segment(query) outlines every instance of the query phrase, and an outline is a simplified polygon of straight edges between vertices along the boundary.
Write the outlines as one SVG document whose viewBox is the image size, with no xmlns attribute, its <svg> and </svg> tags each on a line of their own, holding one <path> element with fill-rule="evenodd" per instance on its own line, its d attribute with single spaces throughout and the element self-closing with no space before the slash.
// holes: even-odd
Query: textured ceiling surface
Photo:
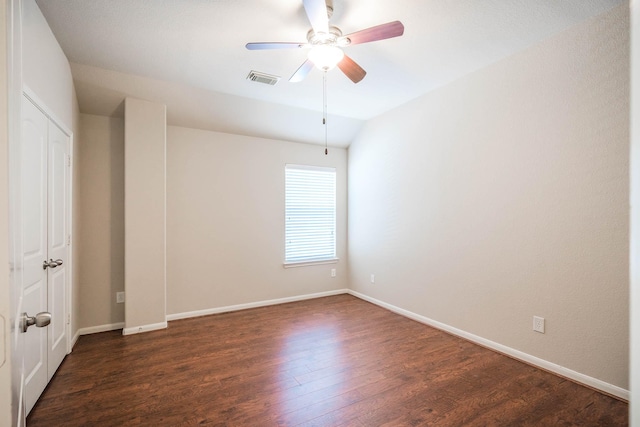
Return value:
<svg viewBox="0 0 640 427">
<path fill-rule="evenodd" d="M 187 105 L 189 101 L 180 97 L 194 89 L 208 93 L 190 108 L 207 109 L 206 102 L 217 102 L 223 96 L 227 109 L 242 113 L 253 99 L 263 106 L 271 106 L 270 119 L 279 114 L 291 124 L 284 139 L 321 143 L 325 135 L 303 135 L 296 116 L 322 111 L 322 71 L 314 70 L 301 83 L 288 83 L 288 79 L 306 58 L 306 49 L 250 51 L 244 47 L 247 42 L 274 41 L 305 42 L 309 24 L 300 0 L 36 0 L 40 8 L 73 67 L 82 112 L 105 114 L 115 111 L 117 94 L 125 90 L 108 85 L 104 78 L 105 70 L 148 78 L 137 83 L 130 95 L 139 96 L 134 89 L 147 85 L 147 93 L 157 93 L 153 86 L 179 85 L 190 90 L 170 90 L 172 99 L 163 99 L 171 112 L 171 105 Z M 334 13 L 330 23 L 339 27 L 345 34 L 394 20 L 401 20 L 406 28 L 403 37 L 346 47 L 345 52 L 368 72 L 362 83 L 354 84 L 337 69 L 328 72 L 328 108 L 330 114 L 341 117 L 348 126 L 333 126 L 337 145 L 347 145 L 356 127 L 367 120 L 469 73 L 509 56 L 591 17 L 604 12 L 623 2 L 618 0 L 333 0 Z M 282 76 L 274 87 L 245 79 L 251 70 Z M 247 115 L 246 120 L 255 120 L 259 128 L 261 119 Z M 273 137 L 273 133 L 264 131 L 262 136 Z M 245 133 L 261 135 L 260 130 Z"/>
</svg>

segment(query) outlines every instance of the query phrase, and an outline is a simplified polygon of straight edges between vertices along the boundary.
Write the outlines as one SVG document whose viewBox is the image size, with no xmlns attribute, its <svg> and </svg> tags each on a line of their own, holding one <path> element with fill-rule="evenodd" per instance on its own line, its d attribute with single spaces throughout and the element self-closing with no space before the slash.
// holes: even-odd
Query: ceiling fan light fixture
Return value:
<svg viewBox="0 0 640 427">
<path fill-rule="evenodd" d="M 318 68 L 324 71 L 332 70 L 344 57 L 344 52 L 339 47 L 328 45 L 316 45 L 308 52 L 308 59 Z"/>
</svg>

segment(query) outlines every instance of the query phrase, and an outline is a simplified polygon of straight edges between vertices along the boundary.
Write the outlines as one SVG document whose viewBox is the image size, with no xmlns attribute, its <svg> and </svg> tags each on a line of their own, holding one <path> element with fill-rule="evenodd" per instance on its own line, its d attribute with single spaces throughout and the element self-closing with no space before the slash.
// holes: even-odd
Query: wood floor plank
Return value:
<svg viewBox="0 0 640 427">
<path fill-rule="evenodd" d="M 67 357 L 28 418 L 28 426 L 319 426 L 348 427 L 441 425 L 446 426 L 544 426 L 569 425 L 628 426 L 628 404 L 618 400 L 347 295 L 330 297 L 169 322 L 169 329 L 124 337 L 117 331 L 82 336 L 71 354 Z"/>
</svg>

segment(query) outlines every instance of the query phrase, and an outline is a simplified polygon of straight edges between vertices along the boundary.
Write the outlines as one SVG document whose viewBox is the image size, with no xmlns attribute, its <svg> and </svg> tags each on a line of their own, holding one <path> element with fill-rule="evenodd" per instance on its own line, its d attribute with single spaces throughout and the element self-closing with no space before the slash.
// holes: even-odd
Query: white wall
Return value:
<svg viewBox="0 0 640 427">
<path fill-rule="evenodd" d="M 176 314 L 328 291 L 346 288 L 346 149 L 330 148 L 328 157 L 324 153 L 324 147 L 169 126 L 168 130 L 167 175 L 167 241 L 168 261 L 167 314 Z M 287 163 L 337 167 L 337 253 L 341 261 L 337 264 L 322 265 L 284 269 L 284 168 Z M 337 268 L 337 278 L 330 278 L 330 268 Z"/>
<path fill-rule="evenodd" d="M 629 37 L 628 8 L 623 5 L 520 53 L 499 62 L 370 121 L 349 149 L 349 255 L 351 288 L 376 299 L 624 389 L 628 387 L 628 245 Z M 532 315 L 546 317 L 546 334 L 532 331 Z M 368 278 L 375 273 L 375 285 Z"/>
<path fill-rule="evenodd" d="M 78 100 L 84 113 L 107 116 L 122 116 L 122 99 L 127 96 L 143 99 L 167 105 L 167 121 L 168 125 L 280 140 L 294 139 L 299 142 L 316 143 L 324 143 L 324 128 L 318 112 L 310 110 L 211 91 L 186 85 L 103 69 L 87 65 L 71 63 L 75 84 L 79 94 Z M 328 115 L 332 145 L 347 147 L 364 122 L 358 119 Z M 255 84 L 254 91 L 267 90 L 281 90 L 267 85 Z M 331 100 L 330 113 L 335 113 L 335 100 Z"/>
<path fill-rule="evenodd" d="M 22 0 L 23 23 L 22 27 L 23 57 L 23 83 L 33 91 L 67 128 L 74 129 L 74 124 L 77 120 L 73 113 L 76 100 L 69 62 L 34 0 Z"/>
</svg>

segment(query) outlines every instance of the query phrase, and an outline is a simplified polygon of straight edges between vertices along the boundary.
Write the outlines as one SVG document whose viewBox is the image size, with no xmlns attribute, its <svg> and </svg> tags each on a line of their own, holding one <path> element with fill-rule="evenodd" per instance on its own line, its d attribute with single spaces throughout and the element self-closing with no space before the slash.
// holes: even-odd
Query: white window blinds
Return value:
<svg viewBox="0 0 640 427">
<path fill-rule="evenodd" d="M 285 263 L 300 263 L 332 260 L 336 258 L 336 173 L 335 168 L 329 168 L 295 165 L 286 165 L 285 170 Z"/>
</svg>

